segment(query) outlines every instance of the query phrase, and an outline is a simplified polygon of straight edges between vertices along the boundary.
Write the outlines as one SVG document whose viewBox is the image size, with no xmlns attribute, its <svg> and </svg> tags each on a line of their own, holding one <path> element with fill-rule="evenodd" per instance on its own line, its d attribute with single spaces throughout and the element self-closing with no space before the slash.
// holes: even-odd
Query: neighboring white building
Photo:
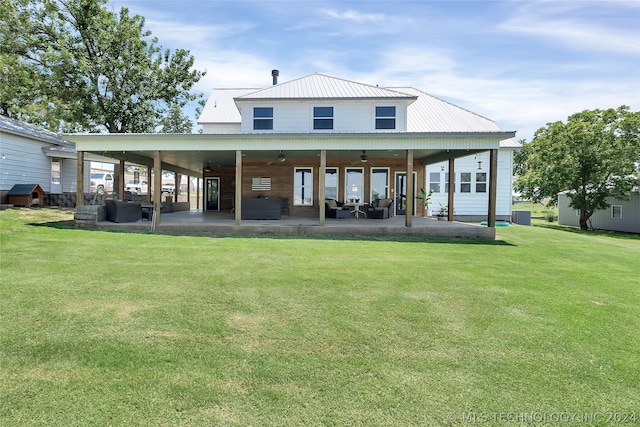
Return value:
<svg viewBox="0 0 640 427">
<path fill-rule="evenodd" d="M 59 136 L 42 128 L 0 115 L 0 193 L 2 197 L 2 204 L 7 202 L 6 194 L 16 184 L 38 184 L 48 194 L 61 194 L 65 192 L 74 192 L 76 188 L 76 170 L 77 172 L 75 145 L 65 141 Z"/>
<path fill-rule="evenodd" d="M 606 201 L 611 205 L 608 209 L 596 211 L 589 220 L 590 226 L 594 229 L 626 232 L 633 233 L 640 233 L 640 192 L 636 191 L 632 193 L 630 200 L 623 200 L 610 198 Z M 580 227 L 579 218 L 579 211 L 569 207 L 570 200 L 566 193 L 560 193 L 558 196 L 558 224 Z"/>
<path fill-rule="evenodd" d="M 70 195 L 68 206 L 75 206 L 75 197 L 77 185 L 77 166 L 75 144 L 64 140 L 58 135 L 43 128 L 0 115 L 0 204 L 8 203 L 7 194 L 15 184 L 38 184 L 45 191 L 45 203 L 54 205 L 63 204 L 62 197 L 65 193 Z M 90 159 L 104 159 L 100 157 L 89 155 L 85 161 L 85 170 L 89 171 Z M 85 187 L 89 189 L 89 173 L 84 179 Z"/>
</svg>

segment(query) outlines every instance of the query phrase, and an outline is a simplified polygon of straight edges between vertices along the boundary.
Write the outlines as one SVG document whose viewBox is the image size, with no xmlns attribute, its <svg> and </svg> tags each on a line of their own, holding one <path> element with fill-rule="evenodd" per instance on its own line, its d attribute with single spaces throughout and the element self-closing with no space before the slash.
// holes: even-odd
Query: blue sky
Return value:
<svg viewBox="0 0 640 427">
<path fill-rule="evenodd" d="M 198 0 L 110 0 L 111 8 L 124 7 L 146 18 L 146 24 L 163 48 L 190 50 L 196 61 L 196 68 L 208 71 L 196 88 L 207 96 L 213 88 L 265 87 L 271 84 L 271 69 L 280 69 L 279 83 L 316 72 L 368 84 L 384 86 L 411 86 L 494 120 L 505 130 L 517 130 L 517 139 L 531 140 L 536 129 L 585 109 L 606 108 L 628 105 L 635 111 L 640 110 L 640 1 L 515 1 L 372 1 Z"/>
</svg>

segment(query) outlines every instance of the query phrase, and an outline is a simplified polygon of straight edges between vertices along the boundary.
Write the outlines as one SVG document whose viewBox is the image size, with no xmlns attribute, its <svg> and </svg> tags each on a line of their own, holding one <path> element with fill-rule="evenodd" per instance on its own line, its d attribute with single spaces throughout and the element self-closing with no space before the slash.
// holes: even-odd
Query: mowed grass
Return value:
<svg viewBox="0 0 640 427">
<path fill-rule="evenodd" d="M 381 240 L 285 238 L 210 238 L 79 230 L 68 227 L 70 212 L 42 209 L 0 210 L 1 275 L 0 300 L 0 426 L 132 425 L 251 426 L 390 426 L 467 424 L 473 415 L 487 414 L 489 426 L 507 414 L 550 414 L 640 414 L 640 237 L 613 233 L 583 233 L 557 226 L 499 227 L 497 242 L 436 239 Z M 596 424 L 605 425 L 606 417 L 595 416 Z"/>
</svg>

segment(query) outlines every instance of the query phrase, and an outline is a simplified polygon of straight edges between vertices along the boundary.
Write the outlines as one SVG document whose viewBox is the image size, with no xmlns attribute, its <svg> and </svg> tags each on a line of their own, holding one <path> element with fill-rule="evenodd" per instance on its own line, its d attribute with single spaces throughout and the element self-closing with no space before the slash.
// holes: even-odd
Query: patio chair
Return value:
<svg viewBox="0 0 640 427">
<path fill-rule="evenodd" d="M 394 204 L 392 199 L 375 199 L 372 204 L 368 211 L 368 218 L 373 219 L 387 219 L 393 216 L 393 208 Z"/>
<path fill-rule="evenodd" d="M 351 212 L 348 207 L 344 207 L 342 202 L 337 201 L 334 199 L 325 199 L 325 218 L 333 218 L 337 219 L 344 218 L 351 218 Z"/>
</svg>

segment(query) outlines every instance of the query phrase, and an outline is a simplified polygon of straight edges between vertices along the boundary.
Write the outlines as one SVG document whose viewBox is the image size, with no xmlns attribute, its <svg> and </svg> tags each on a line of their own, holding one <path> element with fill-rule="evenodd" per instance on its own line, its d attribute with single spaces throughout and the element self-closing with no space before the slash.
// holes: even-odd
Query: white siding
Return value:
<svg viewBox="0 0 640 427">
<path fill-rule="evenodd" d="M 488 208 L 489 182 L 489 152 L 478 153 L 478 158 L 474 155 L 456 159 L 454 164 L 455 176 L 454 211 L 455 215 L 461 215 L 486 216 Z M 513 149 L 499 149 L 498 154 L 498 169 L 496 203 L 496 216 L 511 216 L 512 208 L 512 175 Z M 448 193 L 444 193 L 445 180 L 444 175 L 448 170 L 448 162 L 443 162 L 426 166 L 425 183 L 420 183 L 420 187 L 429 188 L 429 173 L 438 172 L 441 176 L 441 191 L 432 195 L 431 202 L 431 208 L 436 215 L 441 207 L 448 204 Z M 460 190 L 460 173 L 471 172 L 471 192 L 463 194 Z M 485 172 L 487 178 L 485 193 L 476 193 L 476 172 Z M 478 160 L 482 161 L 482 169 L 478 171 L 477 164 Z"/>
<path fill-rule="evenodd" d="M 239 122 L 237 123 L 204 123 L 202 126 L 202 130 L 204 134 L 237 134 L 241 133 L 241 126 Z"/>
<path fill-rule="evenodd" d="M 50 159 L 42 152 L 42 148 L 50 146 L 51 144 L 35 141 L 29 138 L 3 132 L 0 132 L 0 156 L 4 155 L 4 159 L 0 158 L 0 190 L 4 191 L 8 191 L 16 184 L 26 184 L 28 183 L 39 184 L 45 192 L 50 192 L 51 188 L 51 164 Z"/>
<path fill-rule="evenodd" d="M 242 124 L 241 129 L 242 133 L 297 133 L 334 132 L 338 133 L 361 132 L 405 132 L 407 120 L 406 109 L 406 102 L 378 100 L 355 101 L 309 100 L 307 101 L 279 101 L 255 103 L 244 102 L 242 106 Z M 319 131 L 313 129 L 313 106 L 334 106 L 334 129 L 330 131 Z M 396 106 L 396 129 L 392 131 L 375 130 L 375 106 Z M 274 129 L 270 131 L 253 131 L 253 107 L 274 107 Z"/>
</svg>

